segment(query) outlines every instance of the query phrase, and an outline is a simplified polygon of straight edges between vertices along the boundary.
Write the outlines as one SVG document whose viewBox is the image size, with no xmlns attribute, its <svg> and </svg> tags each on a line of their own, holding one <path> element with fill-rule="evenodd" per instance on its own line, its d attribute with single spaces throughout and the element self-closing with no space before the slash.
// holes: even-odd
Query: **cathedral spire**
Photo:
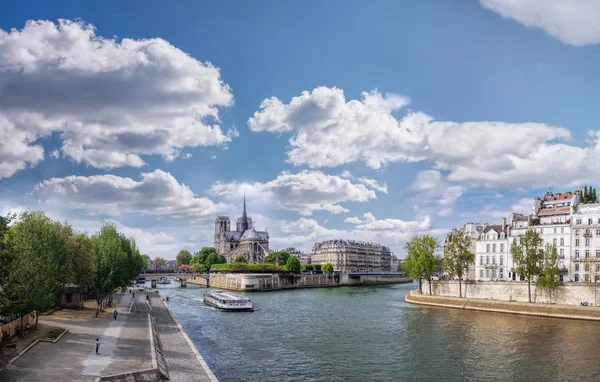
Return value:
<svg viewBox="0 0 600 382">
<path fill-rule="evenodd" d="M 241 229 L 242 233 L 248 230 L 248 220 L 246 210 L 246 205 L 245 192 L 244 194 L 243 205 L 243 209 L 242 220 Z"/>
</svg>

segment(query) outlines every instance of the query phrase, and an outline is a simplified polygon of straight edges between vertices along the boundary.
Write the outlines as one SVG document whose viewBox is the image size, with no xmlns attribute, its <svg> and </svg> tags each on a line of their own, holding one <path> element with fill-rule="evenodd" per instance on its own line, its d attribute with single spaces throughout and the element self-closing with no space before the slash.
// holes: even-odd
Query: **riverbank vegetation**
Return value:
<svg viewBox="0 0 600 382">
<path fill-rule="evenodd" d="M 444 268 L 451 277 L 457 277 L 459 282 L 459 297 L 462 297 L 462 279 L 468 272 L 471 265 L 474 265 L 475 259 L 475 255 L 471 250 L 471 239 L 465 232 L 459 231 L 454 231 L 450 236 L 447 244 L 444 249 Z"/>
<path fill-rule="evenodd" d="M 193 272 L 205 272 L 210 271 L 215 264 L 225 264 L 227 261 L 225 257 L 221 255 L 218 255 L 214 247 L 203 247 L 198 253 L 191 257 L 189 264 Z"/>
<path fill-rule="evenodd" d="M 128 286 L 146 266 L 146 259 L 140 254 L 133 238 L 128 238 L 118 232 L 114 224 L 106 224 L 100 228 L 99 232 L 91 236 L 73 230 L 67 222 L 63 223 L 52 220 L 41 211 L 24 212 L 18 216 L 13 214 L 0 218 L 0 315 L 18 315 L 23 316 L 32 312 L 39 312 L 56 305 L 59 297 L 69 288 L 76 287 L 95 298 L 99 309 L 103 302 L 111 299 L 112 293 L 116 288 Z"/>
<path fill-rule="evenodd" d="M 429 292 L 431 295 L 431 282 L 436 272 L 440 271 L 442 264 L 442 260 L 437 253 L 440 248 L 439 240 L 430 235 L 422 235 L 411 238 L 405 245 L 407 255 L 405 260 L 402 264 L 402 271 L 414 279 L 418 279 L 419 283 L 419 291 L 422 291 L 422 279 L 427 279 L 429 286 Z"/>
</svg>

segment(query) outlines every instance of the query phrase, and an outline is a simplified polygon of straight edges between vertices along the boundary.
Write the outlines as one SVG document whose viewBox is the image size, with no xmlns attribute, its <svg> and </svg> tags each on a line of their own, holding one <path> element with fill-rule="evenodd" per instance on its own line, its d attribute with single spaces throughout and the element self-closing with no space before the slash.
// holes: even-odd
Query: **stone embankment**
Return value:
<svg viewBox="0 0 600 382">
<path fill-rule="evenodd" d="M 321 274 L 303 275 L 275 274 L 238 274 L 230 273 L 228 274 L 211 274 L 207 284 L 207 280 L 202 278 L 188 279 L 188 283 L 216 289 L 224 289 L 238 291 L 270 291 L 288 289 L 315 288 L 370 285 L 406 283 L 412 282 L 412 279 L 393 273 L 387 274 L 383 273 L 379 274 L 350 274 L 328 275 Z"/>
<path fill-rule="evenodd" d="M 594 307 L 585 307 L 566 305 L 531 303 L 514 302 L 495 300 L 489 300 L 440 296 L 420 294 L 415 291 L 411 291 L 405 297 L 406 302 L 419 305 L 490 312 L 516 314 L 545 317 L 575 319 L 585 320 L 600 321 L 600 308 Z"/>
</svg>

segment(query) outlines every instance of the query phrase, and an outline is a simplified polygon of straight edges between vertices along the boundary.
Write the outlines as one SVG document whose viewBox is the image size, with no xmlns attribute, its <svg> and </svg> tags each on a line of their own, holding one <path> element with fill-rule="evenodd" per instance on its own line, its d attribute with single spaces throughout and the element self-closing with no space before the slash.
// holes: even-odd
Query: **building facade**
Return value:
<svg viewBox="0 0 600 382">
<path fill-rule="evenodd" d="M 236 220 L 236 230 L 231 232 L 230 219 L 226 216 L 217 216 L 215 224 L 214 246 L 218 254 L 226 257 L 229 263 L 233 262 L 238 256 L 243 256 L 248 263 L 262 263 L 266 255 L 270 252 L 269 247 L 269 235 L 267 231 L 255 231 L 252 219 L 246 215 L 246 201 L 244 196 L 242 216 Z"/>
<path fill-rule="evenodd" d="M 392 256 L 393 255 L 389 248 L 378 243 L 365 242 L 350 240 L 330 240 L 316 243 L 315 242 L 311 255 L 311 259 L 314 264 L 324 264 L 328 262 L 332 264 L 335 271 L 354 272 L 391 272 Z"/>
<path fill-rule="evenodd" d="M 509 239 L 510 227 L 506 222 L 506 218 L 503 218 L 501 225 L 489 225 L 484 228 L 476 242 L 475 275 L 475 280 L 495 281 L 507 279 L 509 270 L 511 269 L 511 264 L 509 264 Z"/>
<path fill-rule="evenodd" d="M 465 233 L 471 240 L 471 245 L 470 250 L 475 254 L 477 250 L 476 245 L 478 239 L 483 231 L 488 225 L 487 223 L 474 223 L 470 222 L 472 223 L 467 223 L 460 228 L 452 230 L 446 237 L 444 246 L 448 245 L 451 241 L 452 235 L 459 232 Z M 466 275 L 463 276 L 463 279 L 468 280 L 472 280 L 476 279 L 475 275 L 476 273 L 474 264 L 469 269 Z"/>
<path fill-rule="evenodd" d="M 290 253 L 291 256 L 294 256 L 298 258 L 301 264 L 311 264 L 311 258 L 310 254 L 306 254 L 301 250 L 294 247 L 290 247 L 285 250 Z"/>
<path fill-rule="evenodd" d="M 572 218 L 571 243 L 573 243 L 571 260 L 568 266 L 569 274 L 572 275 L 571 280 L 575 282 L 600 282 L 600 204 L 596 203 L 592 204 L 579 204 L 574 211 Z"/>
</svg>

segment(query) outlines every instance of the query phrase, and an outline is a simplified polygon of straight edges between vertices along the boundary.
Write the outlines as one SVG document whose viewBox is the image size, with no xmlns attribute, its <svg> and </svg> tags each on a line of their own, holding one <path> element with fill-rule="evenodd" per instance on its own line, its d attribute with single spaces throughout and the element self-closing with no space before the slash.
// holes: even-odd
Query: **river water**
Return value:
<svg viewBox="0 0 600 382">
<path fill-rule="evenodd" d="M 403 303 L 404 296 L 415 284 L 385 286 L 309 289 L 249 294 L 256 309 L 252 312 L 224 312 L 205 307 L 202 302 L 203 289 L 195 287 L 161 289 L 161 295 L 171 297 L 170 308 L 220 381 L 419 381 L 423 380 L 458 381 L 600 381 L 600 323 L 437 308 L 426 308 Z"/>
</svg>

